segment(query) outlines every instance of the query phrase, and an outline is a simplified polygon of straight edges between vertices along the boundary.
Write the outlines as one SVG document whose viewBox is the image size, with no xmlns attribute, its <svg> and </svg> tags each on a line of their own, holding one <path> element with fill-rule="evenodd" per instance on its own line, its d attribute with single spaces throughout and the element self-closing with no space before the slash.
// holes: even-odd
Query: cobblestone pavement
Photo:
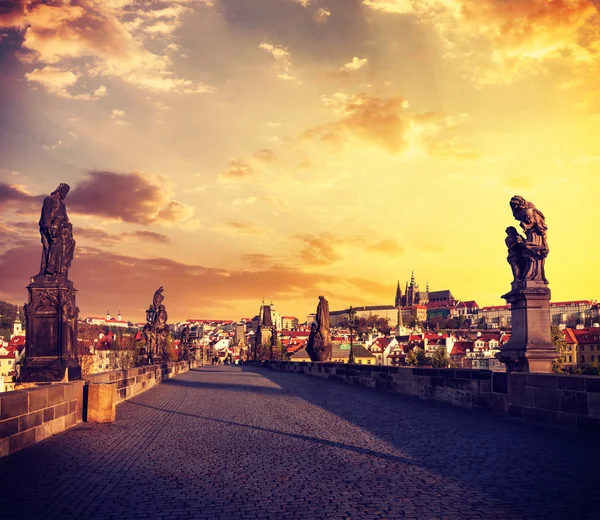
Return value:
<svg viewBox="0 0 600 520">
<path fill-rule="evenodd" d="M 164 383 L 119 406 L 115 424 L 83 424 L 1 460 L 0 519 L 171 520 L 214 519 L 600 519 L 600 441 L 595 437 L 540 427 L 490 413 L 465 410 L 402 396 L 304 376 L 245 367 L 211 366 L 196 369 Z"/>
</svg>

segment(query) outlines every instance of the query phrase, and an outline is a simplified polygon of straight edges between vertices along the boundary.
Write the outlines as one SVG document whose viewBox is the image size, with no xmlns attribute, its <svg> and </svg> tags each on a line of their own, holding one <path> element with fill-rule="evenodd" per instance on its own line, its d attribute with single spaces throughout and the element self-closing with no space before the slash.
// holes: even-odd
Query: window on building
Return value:
<svg viewBox="0 0 600 520">
<path fill-rule="evenodd" d="M 570 355 L 569 354 L 568 359 L 569 363 L 573 362 L 572 361 L 572 356 Z"/>
<path fill-rule="evenodd" d="M 583 362 L 581 363 L 585 362 L 585 357 L 584 355 L 580 355 L 580 362 Z"/>
<path fill-rule="evenodd" d="M 8 364 L 11 365 L 13 362 L 13 360 L 8 360 Z"/>
<path fill-rule="evenodd" d="M 591 361 L 594 362 L 595 360 L 595 356 L 593 355 L 591 355 Z"/>
</svg>

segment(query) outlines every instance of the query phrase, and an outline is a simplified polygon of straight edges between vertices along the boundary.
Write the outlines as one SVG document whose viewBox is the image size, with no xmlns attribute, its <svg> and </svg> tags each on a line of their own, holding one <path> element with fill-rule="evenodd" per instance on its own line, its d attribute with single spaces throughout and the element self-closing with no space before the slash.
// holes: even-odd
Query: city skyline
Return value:
<svg viewBox="0 0 600 520">
<path fill-rule="evenodd" d="M 104 314 L 108 305 L 133 322 L 142 321 L 155 289 L 163 284 L 170 322 L 199 317 L 230 319 L 254 316 L 262 299 L 275 302 L 279 312 L 301 318 L 314 311 L 322 293 L 333 308 L 393 303 L 397 280 L 403 288 L 413 270 L 421 289 L 450 290 L 458 300 L 476 300 L 480 306 L 505 304 L 500 296 L 510 290 L 511 270 L 506 260 L 505 227 L 516 225 L 508 203 L 515 193 L 534 203 L 546 215 L 550 253 L 546 266 L 553 301 L 597 299 L 600 289 L 592 237 L 600 175 L 600 16 L 594 1 L 498 3 L 494 0 L 257 0 L 242 3 L 232 0 L 167 1 L 150 4 L 124 0 L 95 3 L 83 0 L 69 3 L 13 2 L 14 8 L 0 11 L 0 248 L 0 299 L 15 303 L 25 302 L 28 278 L 38 272 L 41 247 L 37 226 L 42 198 L 64 181 L 72 187 L 65 201 L 77 243 L 71 273 L 82 317 Z"/>
</svg>

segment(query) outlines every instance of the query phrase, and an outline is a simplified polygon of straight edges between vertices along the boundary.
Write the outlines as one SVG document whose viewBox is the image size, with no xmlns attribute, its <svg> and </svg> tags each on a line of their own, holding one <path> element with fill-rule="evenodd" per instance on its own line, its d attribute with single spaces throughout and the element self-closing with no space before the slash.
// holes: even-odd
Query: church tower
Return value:
<svg viewBox="0 0 600 520">
<path fill-rule="evenodd" d="M 107 309 L 106 320 L 109 321 L 111 319 L 109 307 Z"/>
<path fill-rule="evenodd" d="M 121 312 L 120 310 L 120 306 L 118 310 L 117 320 L 120 321 L 122 320 Z"/>
<path fill-rule="evenodd" d="M 402 305 L 402 292 L 400 287 L 399 280 L 398 282 L 396 291 L 395 302 L 394 306 L 397 307 L 403 306 Z"/>
<path fill-rule="evenodd" d="M 22 327 L 22 323 L 19 316 L 19 307 L 17 306 L 16 318 L 15 319 L 13 326 L 13 332 L 11 336 L 10 337 L 11 340 L 13 337 L 24 336 L 23 330 Z"/>
</svg>

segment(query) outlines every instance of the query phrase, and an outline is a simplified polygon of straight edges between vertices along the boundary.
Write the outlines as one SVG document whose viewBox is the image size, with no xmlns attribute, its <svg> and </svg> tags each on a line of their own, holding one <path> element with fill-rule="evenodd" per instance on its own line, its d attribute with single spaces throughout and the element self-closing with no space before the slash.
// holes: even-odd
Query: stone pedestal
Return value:
<svg viewBox="0 0 600 520">
<path fill-rule="evenodd" d="M 559 356 L 555 349 L 551 340 L 550 301 L 550 290 L 547 283 L 531 281 L 512 282 L 512 291 L 502 296 L 511 306 L 512 330 L 510 339 L 496 356 L 501 361 L 505 363 L 509 372 L 541 372 L 548 373 L 552 372 L 553 360 Z"/>
<path fill-rule="evenodd" d="M 26 318 L 26 358 L 20 373 L 21 382 L 49 382 L 68 381 L 81 379 L 81 368 L 76 358 L 78 309 L 75 300 L 76 291 L 70 281 L 64 278 L 39 275 L 32 278 L 28 288 L 29 300 L 25 310 Z"/>
<path fill-rule="evenodd" d="M 110 383 L 88 383 L 87 422 L 95 422 L 99 423 L 108 422 L 115 422 L 116 416 L 117 386 L 116 382 Z"/>
</svg>

